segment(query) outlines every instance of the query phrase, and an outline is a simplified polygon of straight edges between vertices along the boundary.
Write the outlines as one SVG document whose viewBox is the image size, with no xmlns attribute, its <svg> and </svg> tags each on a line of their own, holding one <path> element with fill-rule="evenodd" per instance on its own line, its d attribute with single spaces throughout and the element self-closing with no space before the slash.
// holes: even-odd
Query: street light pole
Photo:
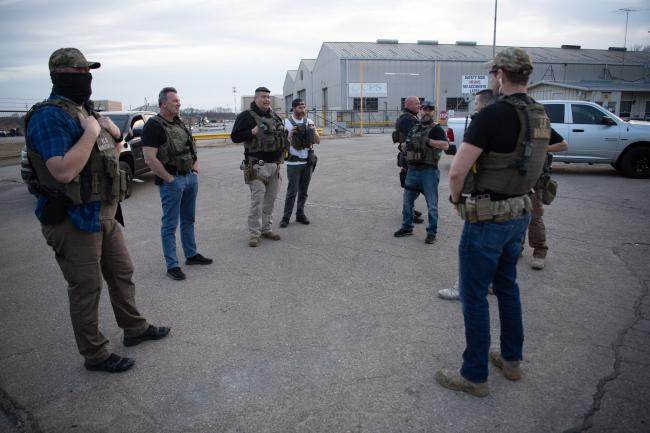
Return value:
<svg viewBox="0 0 650 433">
<path fill-rule="evenodd" d="M 497 0 L 495 0 L 494 15 L 494 20 L 493 35 L 492 54 L 492 58 L 496 57 L 495 56 L 496 40 L 496 34 L 497 14 Z"/>
<path fill-rule="evenodd" d="M 233 113 L 236 113 L 236 86 L 233 86 L 232 88 L 234 100 L 233 109 Z"/>
</svg>

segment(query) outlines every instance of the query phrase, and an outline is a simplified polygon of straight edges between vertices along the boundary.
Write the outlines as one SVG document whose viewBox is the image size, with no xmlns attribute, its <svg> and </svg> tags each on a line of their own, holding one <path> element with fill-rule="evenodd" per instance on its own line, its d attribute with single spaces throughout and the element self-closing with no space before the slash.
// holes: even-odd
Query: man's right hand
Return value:
<svg viewBox="0 0 650 433">
<path fill-rule="evenodd" d="M 91 116 L 84 117 L 80 112 L 78 115 L 80 122 L 81 127 L 85 132 L 87 131 L 94 134 L 95 138 L 98 136 L 101 130 L 101 126 L 100 125 L 95 117 Z"/>
<path fill-rule="evenodd" d="M 251 131 L 251 132 L 254 136 L 258 135 L 259 131 L 259 127 L 256 125 Z"/>
</svg>

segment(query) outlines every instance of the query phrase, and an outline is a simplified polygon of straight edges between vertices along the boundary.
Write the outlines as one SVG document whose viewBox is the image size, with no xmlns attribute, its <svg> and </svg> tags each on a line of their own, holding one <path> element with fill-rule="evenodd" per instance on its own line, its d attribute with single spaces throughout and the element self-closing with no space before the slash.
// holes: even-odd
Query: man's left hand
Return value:
<svg viewBox="0 0 650 433">
<path fill-rule="evenodd" d="M 105 129 L 117 140 L 121 138 L 121 133 L 119 129 L 109 117 L 105 117 L 98 114 L 97 120 L 100 126 Z"/>
</svg>

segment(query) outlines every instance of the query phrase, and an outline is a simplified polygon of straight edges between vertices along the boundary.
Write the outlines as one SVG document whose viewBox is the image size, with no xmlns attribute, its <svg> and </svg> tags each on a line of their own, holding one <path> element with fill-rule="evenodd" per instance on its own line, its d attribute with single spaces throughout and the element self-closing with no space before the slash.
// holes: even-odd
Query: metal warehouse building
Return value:
<svg viewBox="0 0 650 433">
<path fill-rule="evenodd" d="M 400 43 L 395 40 L 377 40 L 377 43 L 359 42 L 324 42 L 316 59 L 302 59 L 296 70 L 287 71 L 283 88 L 285 110 L 289 110 L 291 100 L 296 97 L 303 98 L 322 127 L 325 118 L 349 126 L 362 121 L 372 124 L 393 121 L 406 96 L 417 95 L 422 99 L 433 100 L 438 108 L 456 116 L 473 110 L 471 93 L 487 85 L 487 72 L 485 64 L 492 56 L 492 45 L 477 45 L 473 42 L 458 42 L 454 44 L 440 44 L 436 41 L 424 40 L 413 43 Z M 525 47 L 535 63 L 530 84 L 543 83 L 548 86 L 558 82 L 552 93 L 553 99 L 587 99 L 602 103 L 617 114 L 622 112 L 633 118 L 644 118 L 650 107 L 650 52 L 629 52 L 615 46 L 606 50 L 584 49 L 574 45 L 564 45 L 560 48 L 542 47 Z M 575 89 L 596 88 L 594 83 L 600 83 L 600 94 Z M 606 88 L 611 88 L 614 92 L 607 93 Z M 497 52 L 506 47 L 496 47 Z M 579 82 L 591 82 L 589 86 Z"/>
</svg>

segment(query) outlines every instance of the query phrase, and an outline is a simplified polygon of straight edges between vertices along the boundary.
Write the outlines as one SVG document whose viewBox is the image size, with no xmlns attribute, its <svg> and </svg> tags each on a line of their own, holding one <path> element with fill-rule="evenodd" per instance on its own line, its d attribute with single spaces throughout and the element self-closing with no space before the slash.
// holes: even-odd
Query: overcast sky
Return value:
<svg viewBox="0 0 650 433">
<path fill-rule="evenodd" d="M 178 89 L 183 106 L 201 108 L 233 106 L 233 86 L 237 87 L 237 110 L 241 94 L 251 94 L 257 86 L 264 85 L 280 96 L 286 71 L 297 68 L 301 58 L 316 58 L 323 41 L 373 42 L 379 38 L 397 39 L 401 42 L 414 42 L 420 39 L 436 39 L 442 44 L 468 39 L 487 46 L 492 44 L 494 0 L 413 1 L 409 0 L 297 1 L 150 0 L 130 1 L 0 0 L 0 109 L 21 107 L 47 97 L 51 88 L 47 63 L 50 54 L 57 48 L 70 46 L 80 48 L 89 60 L 102 62 L 102 68 L 93 72 L 93 99 L 120 100 L 126 109 L 142 105 L 146 99 L 153 104 L 161 87 L 172 85 Z M 601 49 L 624 45 L 625 13 L 616 10 L 623 8 L 637 9 L 629 14 L 627 46 L 650 45 L 650 0 L 546 0 L 540 1 L 498 0 L 497 45 L 560 47 L 561 43 Z"/>
</svg>

